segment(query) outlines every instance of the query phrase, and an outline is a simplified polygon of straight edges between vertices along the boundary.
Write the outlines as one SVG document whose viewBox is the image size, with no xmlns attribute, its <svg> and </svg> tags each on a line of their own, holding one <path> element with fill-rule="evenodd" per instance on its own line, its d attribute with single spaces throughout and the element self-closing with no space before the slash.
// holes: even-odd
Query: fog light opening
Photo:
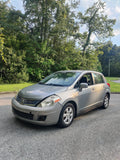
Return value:
<svg viewBox="0 0 120 160">
<path fill-rule="evenodd" d="M 45 121 L 47 116 L 39 116 L 38 119 L 38 121 Z"/>
</svg>

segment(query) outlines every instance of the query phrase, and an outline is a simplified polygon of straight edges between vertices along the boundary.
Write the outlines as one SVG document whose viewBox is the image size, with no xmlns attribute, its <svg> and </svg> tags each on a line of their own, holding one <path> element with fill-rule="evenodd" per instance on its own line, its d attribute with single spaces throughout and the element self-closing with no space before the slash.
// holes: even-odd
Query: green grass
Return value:
<svg viewBox="0 0 120 160">
<path fill-rule="evenodd" d="M 21 89 L 28 86 L 32 85 L 34 83 L 25 83 L 21 84 L 0 84 L 0 92 L 17 92 Z"/>
<path fill-rule="evenodd" d="M 119 83 L 111 82 L 115 80 L 120 80 L 120 78 L 118 77 L 106 77 L 107 82 L 111 84 L 110 85 L 111 92 L 120 92 L 120 83 Z"/>
</svg>

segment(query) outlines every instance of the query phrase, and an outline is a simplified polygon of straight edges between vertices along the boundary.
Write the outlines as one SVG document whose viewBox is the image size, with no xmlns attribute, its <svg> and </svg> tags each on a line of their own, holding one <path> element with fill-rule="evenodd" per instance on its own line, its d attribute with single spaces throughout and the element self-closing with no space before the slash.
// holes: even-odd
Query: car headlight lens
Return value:
<svg viewBox="0 0 120 160">
<path fill-rule="evenodd" d="M 61 100 L 59 96 L 55 95 L 53 95 L 49 97 L 44 100 L 39 104 L 38 103 L 37 107 L 42 107 L 40 108 L 52 106 L 53 105 Z"/>
</svg>

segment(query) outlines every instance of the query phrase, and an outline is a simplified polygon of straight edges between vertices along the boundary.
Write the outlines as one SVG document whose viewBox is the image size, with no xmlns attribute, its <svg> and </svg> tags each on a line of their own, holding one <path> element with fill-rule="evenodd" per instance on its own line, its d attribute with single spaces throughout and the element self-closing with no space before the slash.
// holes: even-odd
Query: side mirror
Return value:
<svg viewBox="0 0 120 160">
<path fill-rule="evenodd" d="M 81 83 L 79 87 L 79 89 L 81 92 L 83 88 L 88 88 L 88 84 L 86 83 Z"/>
</svg>

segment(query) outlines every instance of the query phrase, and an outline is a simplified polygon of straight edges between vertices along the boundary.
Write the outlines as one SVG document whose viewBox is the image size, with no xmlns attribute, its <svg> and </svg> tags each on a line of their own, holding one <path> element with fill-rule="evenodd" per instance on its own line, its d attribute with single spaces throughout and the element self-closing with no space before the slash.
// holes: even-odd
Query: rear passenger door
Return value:
<svg viewBox="0 0 120 160">
<path fill-rule="evenodd" d="M 103 101 L 105 94 L 105 83 L 104 79 L 102 75 L 98 73 L 92 73 L 94 81 L 94 87 L 95 99 L 97 103 L 103 102 Z"/>
</svg>

